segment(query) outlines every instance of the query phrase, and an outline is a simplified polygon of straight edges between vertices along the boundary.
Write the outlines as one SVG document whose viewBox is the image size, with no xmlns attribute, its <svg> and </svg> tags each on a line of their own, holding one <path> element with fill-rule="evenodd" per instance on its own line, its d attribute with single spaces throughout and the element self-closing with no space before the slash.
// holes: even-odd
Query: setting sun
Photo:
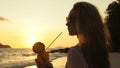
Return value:
<svg viewBox="0 0 120 68">
<path fill-rule="evenodd" d="M 30 38 L 28 41 L 28 43 L 33 45 L 37 40 L 34 38 Z"/>
</svg>

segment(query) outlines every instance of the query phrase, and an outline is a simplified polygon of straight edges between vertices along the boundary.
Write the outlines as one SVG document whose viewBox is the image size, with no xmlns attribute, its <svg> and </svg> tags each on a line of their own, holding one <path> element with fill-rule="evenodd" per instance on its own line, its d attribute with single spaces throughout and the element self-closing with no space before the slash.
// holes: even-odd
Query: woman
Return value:
<svg viewBox="0 0 120 68">
<path fill-rule="evenodd" d="M 66 68 L 110 68 L 109 60 L 108 55 L 107 45 L 105 37 L 105 34 L 103 28 L 103 23 L 102 21 L 99 13 L 95 6 L 89 3 L 85 2 L 79 2 L 75 3 L 69 14 L 70 15 L 66 18 L 67 20 L 67 24 L 66 24 L 68 27 L 69 35 L 76 35 L 79 41 L 79 43 L 71 48 L 68 53 L 67 59 Z"/>
</svg>

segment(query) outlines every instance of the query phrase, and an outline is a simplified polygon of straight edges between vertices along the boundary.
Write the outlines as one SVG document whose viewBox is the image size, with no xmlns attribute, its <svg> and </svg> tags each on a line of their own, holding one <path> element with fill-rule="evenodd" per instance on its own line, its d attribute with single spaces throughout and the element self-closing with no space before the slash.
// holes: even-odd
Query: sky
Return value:
<svg viewBox="0 0 120 68">
<path fill-rule="evenodd" d="M 66 17 L 67 17 L 69 12 L 73 6 L 74 3 L 81 1 L 85 1 L 90 3 L 96 6 L 98 9 L 103 19 L 105 18 L 105 11 L 109 4 L 113 1 L 116 1 L 114 0 L 0 0 L 0 43 L 1 43 L 5 45 L 9 45 L 13 48 L 32 48 L 32 47 L 35 42 L 39 42 L 39 41 L 44 43 L 46 47 L 58 36 L 61 31 L 62 33 L 58 38 L 51 46 L 51 48 L 69 47 L 70 47 L 76 44 L 78 41 L 76 37 L 77 36 L 69 36 L 67 29 L 66 22 Z"/>
</svg>

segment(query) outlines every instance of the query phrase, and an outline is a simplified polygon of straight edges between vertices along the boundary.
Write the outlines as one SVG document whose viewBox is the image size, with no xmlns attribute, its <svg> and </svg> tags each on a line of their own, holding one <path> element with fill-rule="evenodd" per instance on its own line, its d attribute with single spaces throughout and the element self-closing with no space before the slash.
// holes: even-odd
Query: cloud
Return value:
<svg viewBox="0 0 120 68">
<path fill-rule="evenodd" d="M 0 21 L 10 21 L 8 19 L 4 17 L 0 17 Z"/>
</svg>

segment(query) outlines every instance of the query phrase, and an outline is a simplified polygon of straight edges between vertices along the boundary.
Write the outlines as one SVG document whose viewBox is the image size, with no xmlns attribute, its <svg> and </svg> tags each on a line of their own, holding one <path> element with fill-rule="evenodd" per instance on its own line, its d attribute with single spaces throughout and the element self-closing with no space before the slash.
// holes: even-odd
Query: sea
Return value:
<svg viewBox="0 0 120 68">
<path fill-rule="evenodd" d="M 35 61 L 35 60 L 37 56 L 32 50 L 31 48 L 0 48 L 0 68 L 25 68 L 27 66 L 31 66 L 36 64 Z M 49 53 L 50 59 L 50 61 L 52 61 L 61 57 L 66 56 L 66 53 L 61 53 L 57 52 L 55 53 Z M 53 50 L 55 49 L 50 49 L 47 51 Z"/>
</svg>

